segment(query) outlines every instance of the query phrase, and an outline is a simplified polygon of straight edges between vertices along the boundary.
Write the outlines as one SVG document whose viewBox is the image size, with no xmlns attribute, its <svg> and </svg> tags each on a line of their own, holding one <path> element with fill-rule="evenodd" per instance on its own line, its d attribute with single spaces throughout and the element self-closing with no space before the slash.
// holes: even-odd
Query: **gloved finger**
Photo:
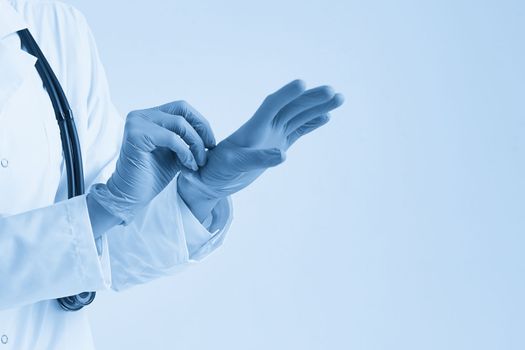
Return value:
<svg viewBox="0 0 525 350">
<path fill-rule="evenodd" d="M 330 114 L 325 114 L 320 116 L 319 116 L 304 124 L 287 136 L 288 146 L 289 147 L 294 143 L 301 137 L 309 133 L 326 124 L 330 119 Z"/>
<path fill-rule="evenodd" d="M 177 101 L 169 103 L 157 107 L 157 109 L 169 114 L 175 115 L 179 115 L 183 117 L 188 121 L 201 137 L 204 143 L 207 148 L 212 148 L 216 146 L 216 140 L 214 134 L 210 125 L 206 118 L 203 117 L 201 113 L 185 101 Z"/>
<path fill-rule="evenodd" d="M 295 99 L 302 94 L 305 90 L 306 86 L 303 80 L 294 80 L 281 88 L 275 92 L 267 96 L 266 98 L 255 114 L 256 117 L 271 118 L 272 121 L 274 117 L 279 111 L 279 110 Z"/>
<path fill-rule="evenodd" d="M 194 128 L 185 118 L 181 116 L 168 114 L 161 111 L 157 111 L 150 114 L 150 120 L 156 124 L 165 128 L 166 128 L 180 136 L 186 143 L 189 147 L 194 156 L 199 166 L 203 166 L 206 162 L 206 152 L 203 140 Z"/>
<path fill-rule="evenodd" d="M 327 102 L 309 109 L 299 114 L 286 123 L 284 127 L 287 135 L 291 133 L 304 124 L 310 121 L 320 115 L 325 114 L 334 109 L 342 105 L 344 101 L 344 98 L 342 94 L 336 93 L 334 97 Z"/>
<path fill-rule="evenodd" d="M 335 91 L 329 86 L 320 86 L 306 91 L 300 96 L 285 106 L 279 111 L 274 119 L 274 125 L 284 125 L 300 113 L 308 109 L 328 101 L 335 96 Z"/>
<path fill-rule="evenodd" d="M 198 170 L 198 166 L 196 162 L 195 158 L 193 154 L 188 147 L 186 143 L 180 136 L 173 132 L 167 129 L 155 124 L 151 124 L 152 128 L 151 127 L 152 132 L 145 134 L 146 139 L 150 141 L 154 146 L 161 147 L 165 147 L 175 152 L 178 158 L 182 164 L 186 167 L 195 171 Z"/>
<path fill-rule="evenodd" d="M 264 149 L 254 149 L 244 148 L 237 156 L 237 162 L 236 166 L 238 171 L 245 172 L 251 171 L 253 170 L 264 169 L 275 166 L 281 163 L 285 160 L 285 153 L 278 148 Z"/>
</svg>

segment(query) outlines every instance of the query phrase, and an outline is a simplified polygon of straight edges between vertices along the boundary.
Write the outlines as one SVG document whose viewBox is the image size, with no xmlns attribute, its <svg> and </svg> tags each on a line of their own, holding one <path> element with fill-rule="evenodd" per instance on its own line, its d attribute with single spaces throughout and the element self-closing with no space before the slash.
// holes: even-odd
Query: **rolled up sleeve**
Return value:
<svg viewBox="0 0 525 350">
<path fill-rule="evenodd" d="M 126 226 L 117 226 L 107 234 L 110 252 L 110 260 L 112 279 L 112 289 L 117 290 L 122 290 L 157 278 L 174 274 L 193 262 L 201 260 L 222 244 L 231 222 L 232 216 L 232 208 L 230 199 L 226 199 L 214 208 L 212 227 L 215 222 L 222 224 L 215 232 L 211 232 L 196 219 L 180 197 L 177 191 L 176 177 L 150 204 L 139 213 L 132 223 Z"/>
<path fill-rule="evenodd" d="M 181 217 L 185 234 L 189 257 L 190 262 L 196 262 L 201 260 L 207 256 L 216 249 L 221 246 L 231 223 L 233 217 L 232 213 L 233 211 L 230 197 L 222 199 L 213 210 L 211 214 L 209 223 L 201 223 L 193 214 L 179 195 L 177 197 L 178 203 L 178 207 L 181 212 Z M 213 230 L 210 232 L 210 227 Z"/>
</svg>

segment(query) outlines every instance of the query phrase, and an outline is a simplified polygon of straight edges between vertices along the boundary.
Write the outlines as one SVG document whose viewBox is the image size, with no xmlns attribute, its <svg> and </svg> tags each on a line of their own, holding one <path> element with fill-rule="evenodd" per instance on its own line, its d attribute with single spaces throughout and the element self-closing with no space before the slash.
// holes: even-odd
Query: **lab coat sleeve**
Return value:
<svg viewBox="0 0 525 350">
<path fill-rule="evenodd" d="M 203 225 L 194 216 L 179 196 L 177 189 L 176 178 L 140 212 L 136 216 L 133 222 L 126 226 L 116 226 L 104 235 L 107 239 L 108 247 L 104 243 L 106 239 L 102 239 L 102 251 L 109 250 L 112 289 L 119 290 L 163 276 L 170 275 L 189 263 L 202 259 L 222 244 L 232 218 L 232 207 L 230 198 L 222 200 L 214 209 L 209 221 Z M 90 53 L 90 74 L 89 91 L 86 91 L 87 101 L 87 132 L 85 136 L 87 143 L 87 165 L 86 180 L 88 184 L 105 183 L 114 170 L 119 153 L 124 127 L 124 121 L 111 102 L 106 76 L 91 32 L 83 16 L 76 11 L 77 22 L 85 31 L 87 49 Z M 207 227 L 218 228 L 210 233 Z"/>
<path fill-rule="evenodd" d="M 118 226 L 108 234 L 112 277 L 112 288 L 118 291 L 161 277 L 170 275 L 180 270 L 189 264 L 200 260 L 213 251 L 222 244 L 231 221 L 231 202 L 229 198 L 222 201 L 214 210 L 214 220 L 222 220 L 221 228 L 211 233 L 195 218 L 177 192 L 177 181 L 173 180 L 128 226 Z"/>
<path fill-rule="evenodd" d="M 110 281 L 104 278 L 102 267 L 94 242 L 84 195 L 49 206 L 10 216 L 0 217 L 0 310 L 44 300 L 77 294 L 86 291 L 94 291 L 108 288 Z"/>
</svg>

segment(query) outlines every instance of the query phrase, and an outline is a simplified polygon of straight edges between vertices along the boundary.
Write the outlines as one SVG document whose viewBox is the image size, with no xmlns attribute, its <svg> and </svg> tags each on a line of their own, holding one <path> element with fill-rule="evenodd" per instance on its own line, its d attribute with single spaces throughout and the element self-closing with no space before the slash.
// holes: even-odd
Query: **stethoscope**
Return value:
<svg viewBox="0 0 525 350">
<path fill-rule="evenodd" d="M 64 92 L 57 78 L 44 55 L 34 39 L 28 29 L 24 29 L 17 32 L 21 40 L 22 45 L 29 53 L 37 58 L 36 68 L 43 82 L 44 87 L 50 98 L 59 127 L 67 175 L 68 198 L 70 198 L 84 194 L 84 179 L 82 162 L 81 149 L 75 124 L 72 111 Z M 76 311 L 91 303 L 95 297 L 96 292 L 84 292 L 77 295 L 60 298 L 57 300 L 62 309 L 69 311 Z"/>
</svg>

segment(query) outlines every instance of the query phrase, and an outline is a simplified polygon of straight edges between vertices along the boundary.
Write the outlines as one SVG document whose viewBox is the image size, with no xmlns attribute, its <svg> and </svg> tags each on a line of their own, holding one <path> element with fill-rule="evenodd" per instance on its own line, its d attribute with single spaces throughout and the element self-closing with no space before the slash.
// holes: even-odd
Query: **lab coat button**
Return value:
<svg viewBox="0 0 525 350">
<path fill-rule="evenodd" d="M 7 159 L 3 158 L 0 162 L 0 163 L 3 168 L 7 168 L 9 163 L 9 161 Z"/>
<path fill-rule="evenodd" d="M 0 340 L 2 344 L 6 344 L 8 343 L 8 339 L 7 334 L 6 336 L 5 334 L 1 336 Z"/>
</svg>

